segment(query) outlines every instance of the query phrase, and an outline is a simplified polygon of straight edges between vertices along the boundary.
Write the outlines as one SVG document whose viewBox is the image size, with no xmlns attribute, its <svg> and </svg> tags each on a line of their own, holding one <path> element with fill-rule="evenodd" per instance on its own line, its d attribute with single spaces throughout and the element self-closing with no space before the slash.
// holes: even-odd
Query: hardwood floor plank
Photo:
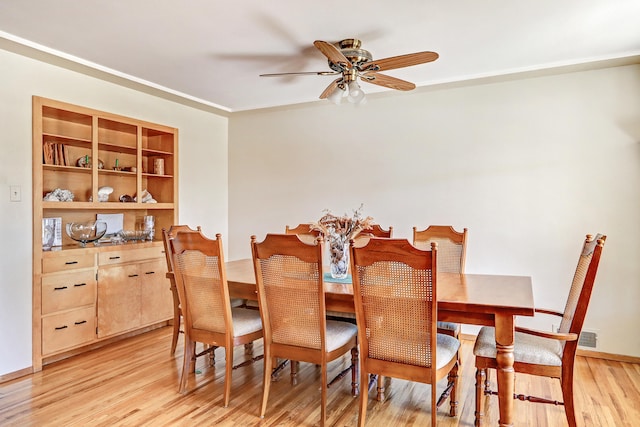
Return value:
<svg viewBox="0 0 640 427">
<path fill-rule="evenodd" d="M 262 387 L 262 361 L 234 370 L 230 406 L 222 408 L 222 398 L 225 360 L 223 350 L 216 351 L 216 366 L 209 366 L 203 357 L 196 362 L 196 373 L 189 376 L 187 391 L 184 395 L 177 392 L 182 362 L 182 340 L 174 357 L 169 355 L 171 329 L 167 327 L 124 340 L 109 346 L 48 365 L 41 372 L 0 384 L 0 426 L 192 426 L 318 426 L 320 418 L 320 367 L 301 362 L 296 386 L 290 384 L 289 366 L 282 371 L 278 381 L 272 383 L 265 419 L 258 418 Z M 640 424 L 640 365 L 578 356 L 576 363 L 575 398 L 579 425 L 598 427 L 631 427 Z M 430 385 L 387 378 L 386 386 L 387 400 L 377 402 L 375 387 L 369 395 L 366 425 L 385 427 L 400 425 L 430 425 Z M 471 341 L 463 341 L 463 365 L 460 371 L 458 418 L 448 417 L 448 400 L 438 410 L 438 425 L 448 427 L 473 426 L 475 406 L 475 372 Z M 328 390 L 327 419 L 330 426 L 353 426 L 357 424 L 358 399 L 351 396 L 350 376 L 347 376 Z M 563 407 L 515 401 L 516 425 L 559 427 L 567 426 Z M 558 380 L 517 375 L 515 392 L 563 400 Z M 485 425 L 496 425 L 498 420 L 497 397 L 487 398 Z M 329 364 L 329 378 L 349 364 L 349 356 Z M 249 358 L 241 348 L 236 348 L 233 364 L 237 364 Z M 254 355 L 262 354 L 262 343 L 255 343 Z M 446 383 L 442 381 L 436 385 L 441 391 Z M 491 375 L 495 389 L 495 373 Z"/>
</svg>

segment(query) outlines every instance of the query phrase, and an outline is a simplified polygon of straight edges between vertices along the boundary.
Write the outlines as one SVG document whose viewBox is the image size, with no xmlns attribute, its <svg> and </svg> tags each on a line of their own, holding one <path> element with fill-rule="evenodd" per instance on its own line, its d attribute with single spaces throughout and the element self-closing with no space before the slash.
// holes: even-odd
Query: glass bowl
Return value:
<svg viewBox="0 0 640 427">
<path fill-rule="evenodd" d="M 124 242 L 130 241 L 141 241 L 148 240 L 150 236 L 150 230 L 123 230 L 118 233 Z"/>
<path fill-rule="evenodd" d="M 87 222 L 72 222 L 66 224 L 66 231 L 68 236 L 72 239 L 80 243 L 81 247 L 86 247 L 86 243 L 91 242 L 95 242 L 104 236 L 107 230 L 107 225 L 105 221 L 91 221 Z"/>
</svg>

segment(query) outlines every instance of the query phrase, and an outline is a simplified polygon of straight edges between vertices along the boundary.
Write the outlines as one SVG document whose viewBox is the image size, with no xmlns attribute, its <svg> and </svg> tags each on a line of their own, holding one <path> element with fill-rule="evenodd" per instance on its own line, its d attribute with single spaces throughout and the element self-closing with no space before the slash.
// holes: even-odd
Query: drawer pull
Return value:
<svg viewBox="0 0 640 427">
<path fill-rule="evenodd" d="M 78 284 L 74 284 L 74 287 L 80 287 L 88 285 L 85 283 L 80 283 Z"/>
<path fill-rule="evenodd" d="M 75 322 L 75 325 L 80 325 L 88 322 L 85 321 L 87 320 L 81 320 L 83 321 Z"/>
<path fill-rule="evenodd" d="M 129 278 L 134 277 L 138 277 L 138 274 L 131 274 L 127 277 L 131 277 Z"/>
<path fill-rule="evenodd" d="M 69 265 L 78 264 L 78 261 L 69 261 L 65 262 L 65 265 Z"/>
<path fill-rule="evenodd" d="M 63 286 L 59 287 L 55 287 L 54 290 L 54 291 L 58 290 L 62 290 L 67 289 L 67 286 Z"/>
<path fill-rule="evenodd" d="M 151 274 L 155 274 L 155 271 L 148 271 L 150 272 L 146 272 L 145 274 L 150 275 Z"/>
<path fill-rule="evenodd" d="M 120 256 L 112 256 L 108 258 L 111 260 L 121 259 L 120 258 Z"/>
<path fill-rule="evenodd" d="M 66 329 L 67 327 L 65 324 L 64 326 L 56 327 L 55 326 L 55 330 L 59 330 Z"/>
</svg>

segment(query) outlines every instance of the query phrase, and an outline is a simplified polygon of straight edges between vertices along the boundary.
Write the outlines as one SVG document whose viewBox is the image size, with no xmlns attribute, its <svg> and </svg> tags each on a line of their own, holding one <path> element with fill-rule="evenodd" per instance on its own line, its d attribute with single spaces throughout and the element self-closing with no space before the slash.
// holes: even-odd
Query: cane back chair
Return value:
<svg viewBox="0 0 640 427">
<path fill-rule="evenodd" d="M 418 248 L 423 249 L 427 249 L 432 241 L 438 243 L 438 271 L 452 273 L 464 273 L 465 268 L 466 250 L 467 228 L 463 228 L 463 232 L 458 232 L 451 226 L 433 225 L 422 231 L 418 231 L 416 227 L 413 227 L 413 244 Z M 461 328 L 460 324 L 452 322 L 443 322 L 439 321 L 437 324 L 439 333 L 447 334 L 459 339 Z"/>
<path fill-rule="evenodd" d="M 264 369 L 263 392 L 260 410 L 260 418 L 264 417 L 270 388 L 274 358 L 279 358 L 312 363 L 321 366 L 321 422 L 324 426 L 326 416 L 327 388 L 350 370 L 352 375 L 352 394 L 358 394 L 357 369 L 358 346 L 356 325 L 348 323 L 326 319 L 322 266 L 322 256 L 323 246 L 320 238 L 312 245 L 304 243 L 294 235 L 280 234 L 268 234 L 262 242 L 258 243 L 255 236 L 251 236 L 251 243 L 257 287 L 260 312 L 264 329 Z M 351 350 L 351 366 L 327 384 L 327 364 L 332 361 L 341 357 Z"/>
<path fill-rule="evenodd" d="M 354 299 L 360 343 L 360 369 L 361 383 L 365 383 L 371 374 L 431 384 L 431 415 L 432 425 L 436 424 L 437 407 L 450 395 L 450 415 L 455 416 L 457 405 L 458 364 L 456 356 L 461 343 L 451 336 L 437 333 L 437 244 L 433 243 L 430 251 L 418 250 L 405 239 L 371 239 L 365 246 L 359 247 L 352 245 L 351 250 Z M 364 427 L 368 400 L 368 387 L 362 386 L 360 397 L 358 425 Z M 440 399 L 436 400 L 436 383 L 446 375 L 448 379 L 447 388 Z"/>
<path fill-rule="evenodd" d="M 262 325 L 259 314 L 254 310 L 231 306 L 225 268 L 221 234 L 217 234 L 215 240 L 209 239 L 199 233 L 177 233 L 169 242 L 176 283 L 184 319 L 185 335 L 185 350 L 179 392 L 185 392 L 189 372 L 193 372 L 195 367 L 195 342 L 201 342 L 216 347 L 224 347 L 226 359 L 224 389 L 224 407 L 228 406 L 230 399 L 234 346 L 251 343 L 263 336 Z M 261 356 L 244 362 L 240 365 L 245 365 L 262 358 Z"/>
<path fill-rule="evenodd" d="M 167 264 L 167 277 L 170 281 L 170 287 L 173 298 L 173 323 L 172 340 L 170 352 L 171 356 L 175 354 L 179 333 L 184 332 L 180 329 L 181 325 L 182 314 L 176 285 L 173 270 L 172 262 L 168 240 L 174 237 L 177 232 L 201 232 L 201 227 L 198 225 L 195 231 L 187 225 L 173 225 L 167 230 L 163 228 L 162 231 L 164 247 Z"/>
<path fill-rule="evenodd" d="M 582 249 L 569 293 L 564 312 L 544 309 L 535 309 L 539 313 L 556 316 L 562 319 L 557 333 L 533 330 L 516 326 L 514 345 L 514 371 L 518 373 L 556 378 L 560 380 L 564 403 L 560 402 L 521 394 L 514 394 L 515 399 L 537 403 L 564 405 L 566 417 L 569 427 L 576 427 L 576 422 L 573 389 L 574 364 L 578 342 L 586 314 L 606 236 L 599 234 L 594 238 L 588 234 Z M 474 348 L 474 353 L 476 360 L 476 425 L 481 425 L 484 408 L 484 396 L 498 394 L 490 389 L 487 369 L 497 369 L 495 331 L 492 327 L 482 327 L 478 335 Z"/>
</svg>

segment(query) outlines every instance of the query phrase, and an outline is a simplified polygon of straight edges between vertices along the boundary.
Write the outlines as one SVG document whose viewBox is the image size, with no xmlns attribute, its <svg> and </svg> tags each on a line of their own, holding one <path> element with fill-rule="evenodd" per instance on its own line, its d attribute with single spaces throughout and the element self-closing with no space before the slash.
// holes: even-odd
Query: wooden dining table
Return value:
<svg viewBox="0 0 640 427">
<path fill-rule="evenodd" d="M 523 276 L 475 274 L 437 273 L 438 320 L 467 324 L 493 326 L 495 330 L 497 353 L 497 373 L 500 426 L 512 426 L 514 417 L 513 401 L 514 391 L 514 356 L 515 316 L 534 316 L 534 303 L 531 277 Z M 230 295 L 235 298 L 257 300 L 255 275 L 251 258 L 227 262 L 225 266 Z M 349 283 L 335 283 L 324 280 L 326 310 L 350 313 L 354 313 L 353 286 Z"/>
</svg>

